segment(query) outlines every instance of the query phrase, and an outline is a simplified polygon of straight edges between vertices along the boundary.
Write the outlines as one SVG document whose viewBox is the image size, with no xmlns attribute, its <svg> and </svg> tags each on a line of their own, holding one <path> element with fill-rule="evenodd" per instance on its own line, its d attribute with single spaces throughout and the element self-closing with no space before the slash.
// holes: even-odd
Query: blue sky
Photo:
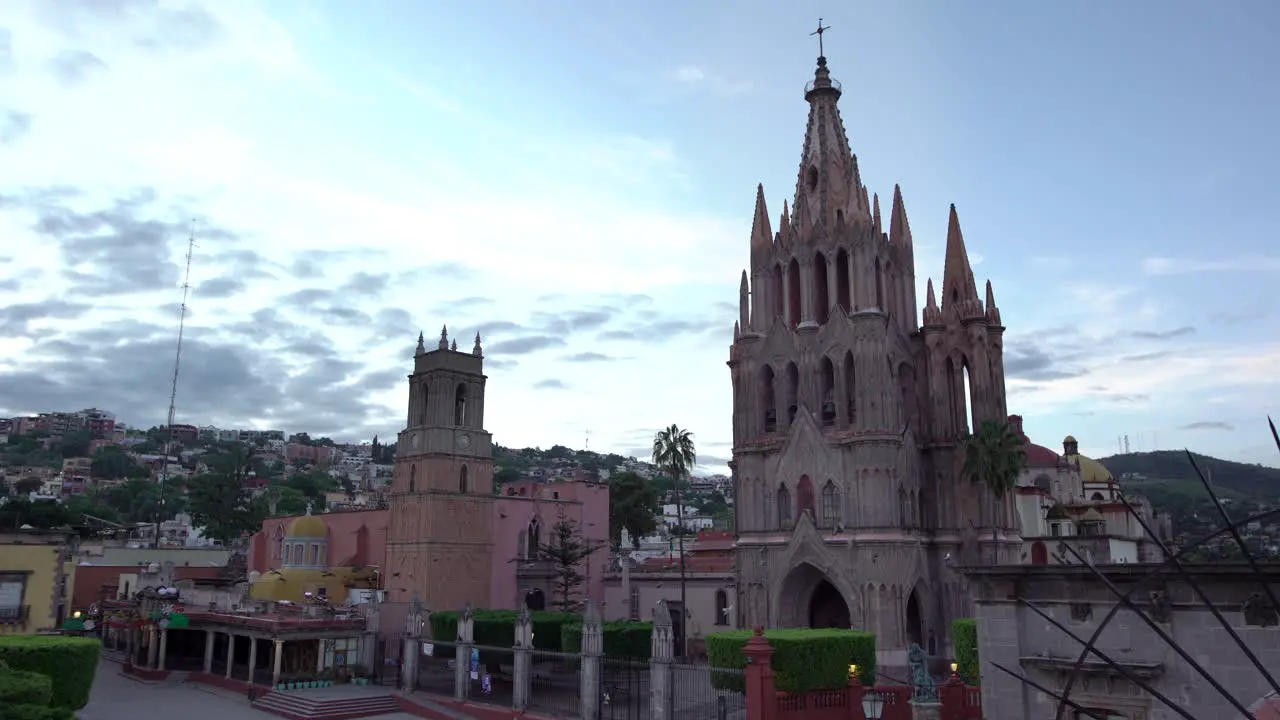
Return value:
<svg viewBox="0 0 1280 720">
<path fill-rule="evenodd" d="M 708 467 L 729 457 L 730 415 L 727 353 L 757 182 L 763 182 L 774 217 L 794 187 L 816 45 L 809 33 L 825 17 L 830 68 L 843 83 L 842 116 L 868 187 L 886 197 L 901 183 L 917 245 L 917 278 L 939 278 L 948 204 L 956 203 L 979 280 L 991 278 L 1008 329 L 1009 405 L 1037 441 L 1054 448 L 1070 432 L 1094 455 L 1112 454 L 1126 432 L 1134 449 L 1183 447 L 1245 461 L 1277 464 L 1264 416 L 1276 410 L 1280 323 L 1268 290 L 1280 274 L 1280 254 L 1269 222 L 1280 191 L 1270 171 L 1280 159 L 1278 7 L 1272 2 L 980 3 L 768 3 L 644 3 L 158 2 L 65 2 L 57 14 L 30 0 L 0 8 L 0 284 L 16 301 L 0 313 L 0 414 L 100 405 L 141 426 L 163 421 L 187 217 L 200 219 L 178 418 L 201 424 L 274 426 L 357 439 L 399 429 L 411 346 L 418 330 L 485 334 L 490 373 L 487 424 L 503 445 L 583 445 L 641 455 L 654 429 L 674 421 L 695 431 Z"/>
</svg>

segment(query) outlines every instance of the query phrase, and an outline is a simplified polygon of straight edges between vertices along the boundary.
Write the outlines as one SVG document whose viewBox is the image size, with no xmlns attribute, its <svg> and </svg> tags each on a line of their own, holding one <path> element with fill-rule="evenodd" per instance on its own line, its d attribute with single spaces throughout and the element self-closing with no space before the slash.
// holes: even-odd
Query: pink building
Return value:
<svg viewBox="0 0 1280 720">
<path fill-rule="evenodd" d="M 549 540 L 555 524 L 563 517 L 576 523 L 583 540 L 601 548 L 588 559 L 581 573 L 587 578 L 582 589 L 583 599 L 604 600 L 604 577 L 608 562 L 609 490 L 606 484 L 581 482 L 540 483 L 523 481 L 504 485 L 493 505 L 493 545 L 491 595 L 486 606 L 495 609 L 516 609 L 525 601 L 534 609 L 553 607 L 555 572 L 547 563 L 536 560 L 533 548 Z M 330 567 L 370 566 L 384 567 L 390 510 L 356 510 L 325 513 L 317 516 L 327 524 Z M 262 573 L 282 567 L 281 545 L 288 527 L 298 516 L 268 518 L 250 541 L 248 569 Z"/>
</svg>

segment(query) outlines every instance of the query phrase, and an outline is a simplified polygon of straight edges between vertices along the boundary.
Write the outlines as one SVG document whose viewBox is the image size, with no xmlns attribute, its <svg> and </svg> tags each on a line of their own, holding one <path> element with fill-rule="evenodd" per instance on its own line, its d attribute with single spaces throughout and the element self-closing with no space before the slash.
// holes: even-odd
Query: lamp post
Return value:
<svg viewBox="0 0 1280 720">
<path fill-rule="evenodd" d="M 865 718 L 868 720 L 881 720 L 884 703 L 884 698 L 880 693 L 874 690 L 869 690 L 863 695 L 861 700 Z"/>
</svg>

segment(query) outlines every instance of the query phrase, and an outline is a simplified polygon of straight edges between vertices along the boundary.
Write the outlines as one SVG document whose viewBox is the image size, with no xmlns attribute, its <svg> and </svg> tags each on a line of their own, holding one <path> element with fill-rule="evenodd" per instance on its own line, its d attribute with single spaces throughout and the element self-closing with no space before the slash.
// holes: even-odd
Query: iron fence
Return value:
<svg viewBox="0 0 1280 720">
<path fill-rule="evenodd" d="M 651 671 L 649 660 L 603 657 L 601 667 L 600 699 L 598 706 L 598 720 L 650 720 L 650 704 Z"/>
<path fill-rule="evenodd" d="M 470 699 L 477 702 L 511 708 L 514 700 L 514 650 L 509 647 L 473 646 L 467 669 L 467 677 L 470 684 L 469 693 Z"/>
<path fill-rule="evenodd" d="M 456 670 L 456 644 L 449 642 L 425 641 L 420 644 L 417 677 L 417 689 L 424 692 L 451 697 L 455 694 Z"/>
<path fill-rule="evenodd" d="M 528 706 L 530 710 L 560 718 L 577 717 L 581 715 L 581 664 L 579 655 L 541 650 L 535 650 L 531 652 L 529 696 Z"/>
<path fill-rule="evenodd" d="M 672 665 L 671 698 L 672 706 L 670 716 L 686 720 L 746 720 L 745 686 L 745 678 L 742 669 L 714 668 L 705 663 L 691 664 L 677 663 Z"/>
</svg>

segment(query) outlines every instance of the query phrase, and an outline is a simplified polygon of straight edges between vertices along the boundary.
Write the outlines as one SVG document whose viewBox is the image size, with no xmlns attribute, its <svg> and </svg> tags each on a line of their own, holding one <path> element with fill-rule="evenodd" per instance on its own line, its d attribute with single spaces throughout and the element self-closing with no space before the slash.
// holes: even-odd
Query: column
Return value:
<svg viewBox="0 0 1280 720">
<path fill-rule="evenodd" d="M 206 630 L 203 670 L 206 673 L 211 673 L 214 650 L 214 644 L 216 641 L 216 636 L 214 630 Z"/>
<path fill-rule="evenodd" d="M 777 703 L 771 660 L 773 653 L 772 648 L 764 638 L 762 629 L 757 627 L 753 636 L 742 649 L 747 662 L 744 672 L 747 717 L 771 720 L 776 713 Z M 853 700 L 859 701 L 860 695 Z M 855 677 L 851 682 L 857 682 Z"/>
<path fill-rule="evenodd" d="M 167 628 L 162 628 L 159 632 L 159 640 L 158 659 L 156 667 L 159 670 L 164 670 L 165 666 L 167 650 Z"/>
<path fill-rule="evenodd" d="M 232 670 L 234 663 L 235 639 L 235 635 L 228 633 L 227 640 L 227 665 L 224 677 L 227 679 L 231 679 L 232 675 Z"/>
<path fill-rule="evenodd" d="M 522 608 L 515 625 L 513 653 L 514 662 L 513 675 L 513 709 L 518 712 L 525 710 L 528 705 L 531 687 L 532 647 L 532 634 L 531 617 L 527 605 Z"/>
<path fill-rule="evenodd" d="M 159 653 L 158 633 L 154 624 L 152 624 L 148 627 L 147 634 L 148 644 L 147 667 L 153 669 L 157 668 Z"/>
<path fill-rule="evenodd" d="M 419 652 L 419 639 L 411 636 L 405 636 L 402 640 L 402 649 L 400 665 L 400 677 L 401 689 L 405 692 L 413 692 L 416 688 L 416 683 Z"/>
<path fill-rule="evenodd" d="M 581 658 L 580 690 L 582 718 L 594 718 L 598 716 L 601 696 L 602 644 L 602 620 L 598 609 L 594 601 L 589 599 L 584 617 L 580 652 Z M 623 572 L 627 572 L 625 564 Z"/>
<path fill-rule="evenodd" d="M 272 688 L 276 687 L 280 681 L 282 658 L 282 648 L 283 642 L 279 639 L 273 639 L 273 646 Z"/>
<path fill-rule="evenodd" d="M 255 678 L 257 654 L 256 650 L 258 645 L 257 638 L 253 637 L 249 638 L 250 643 L 248 679 L 250 684 L 254 683 Z"/>
<path fill-rule="evenodd" d="M 326 662 L 325 653 L 325 639 L 317 639 L 317 656 L 316 671 L 317 675 L 325 669 Z"/>
<path fill-rule="evenodd" d="M 455 681 L 455 699 L 459 701 L 467 700 L 471 687 L 470 678 L 471 654 L 474 644 L 472 611 L 469 602 L 458 621 L 457 626 L 457 641 L 455 653 L 456 664 Z"/>
<path fill-rule="evenodd" d="M 660 600 L 653 612 L 653 623 L 650 668 L 650 706 L 651 720 L 675 720 L 676 715 L 672 707 L 672 685 L 674 645 L 673 625 L 668 604 L 665 600 Z"/>
</svg>

